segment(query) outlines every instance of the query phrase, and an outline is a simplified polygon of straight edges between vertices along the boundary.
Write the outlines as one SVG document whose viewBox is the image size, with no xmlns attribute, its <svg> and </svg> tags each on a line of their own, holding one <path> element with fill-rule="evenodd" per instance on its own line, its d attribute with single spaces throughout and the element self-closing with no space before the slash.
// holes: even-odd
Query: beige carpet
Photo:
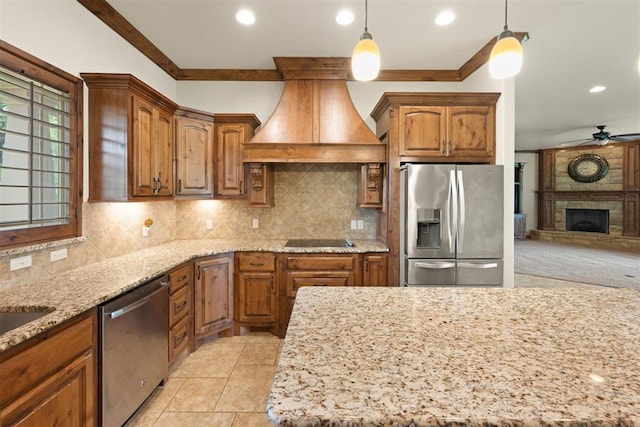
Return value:
<svg viewBox="0 0 640 427">
<path fill-rule="evenodd" d="M 515 273 L 604 286 L 640 289 L 640 254 L 636 253 L 554 243 L 533 240 L 515 241 Z"/>
</svg>

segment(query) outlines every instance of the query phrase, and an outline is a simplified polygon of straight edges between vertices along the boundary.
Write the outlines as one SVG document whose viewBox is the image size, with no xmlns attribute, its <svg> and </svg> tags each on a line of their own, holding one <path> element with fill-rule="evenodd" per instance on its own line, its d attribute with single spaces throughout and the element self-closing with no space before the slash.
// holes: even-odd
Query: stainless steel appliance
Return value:
<svg viewBox="0 0 640 427">
<path fill-rule="evenodd" d="M 504 223 L 503 202 L 503 166 L 489 165 L 405 164 L 401 169 L 401 231 L 401 239 L 400 286 L 499 286 L 503 284 L 503 229 Z"/>
<path fill-rule="evenodd" d="M 99 306 L 100 320 L 100 360 L 101 394 L 100 403 L 101 427 L 121 426 L 147 398 L 152 392 L 168 375 L 168 276 L 163 276 Z"/>
</svg>

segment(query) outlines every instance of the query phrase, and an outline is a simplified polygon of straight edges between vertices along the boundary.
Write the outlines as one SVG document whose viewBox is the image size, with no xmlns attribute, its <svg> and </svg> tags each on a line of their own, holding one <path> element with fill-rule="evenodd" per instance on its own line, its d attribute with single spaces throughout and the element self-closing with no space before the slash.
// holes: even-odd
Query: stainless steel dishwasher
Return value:
<svg viewBox="0 0 640 427">
<path fill-rule="evenodd" d="M 99 373 L 101 381 L 100 414 L 102 427 L 121 426 L 149 396 L 158 385 L 167 378 L 168 370 L 168 276 L 162 276 L 99 306 L 100 318 L 100 337 L 99 346 L 100 356 Z"/>
</svg>

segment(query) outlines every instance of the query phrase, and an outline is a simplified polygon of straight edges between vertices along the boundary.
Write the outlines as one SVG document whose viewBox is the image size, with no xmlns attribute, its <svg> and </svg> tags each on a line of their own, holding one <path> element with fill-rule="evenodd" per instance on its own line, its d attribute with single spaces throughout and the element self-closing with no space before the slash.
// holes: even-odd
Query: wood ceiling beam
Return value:
<svg viewBox="0 0 640 427">
<path fill-rule="evenodd" d="M 152 61 L 173 78 L 177 79 L 180 70 L 178 66 L 139 31 L 135 27 L 110 5 L 104 0 L 76 0 L 112 29 Z"/>
<path fill-rule="evenodd" d="M 181 69 L 168 57 L 104 0 L 76 0 L 81 4 L 173 78 L 177 80 L 204 81 L 283 81 L 284 77 L 281 72 L 276 69 Z M 495 36 L 457 70 L 381 70 L 375 81 L 398 82 L 462 82 L 488 61 L 491 49 L 496 42 Z M 528 39 L 528 32 L 515 32 L 515 36 L 522 42 Z M 348 80 L 354 80 L 349 74 Z"/>
</svg>

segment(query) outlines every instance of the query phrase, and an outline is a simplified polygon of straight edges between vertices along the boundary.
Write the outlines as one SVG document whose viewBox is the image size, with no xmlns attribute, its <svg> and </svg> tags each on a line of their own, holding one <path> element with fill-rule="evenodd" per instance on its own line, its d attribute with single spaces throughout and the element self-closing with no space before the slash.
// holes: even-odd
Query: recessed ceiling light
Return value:
<svg viewBox="0 0 640 427">
<path fill-rule="evenodd" d="M 243 25 L 250 25 L 254 24 L 256 19 L 254 14 L 251 10 L 247 9 L 242 9 L 236 13 L 235 17 L 237 21 L 238 22 Z"/>
<path fill-rule="evenodd" d="M 450 10 L 445 10 L 440 12 L 437 16 L 435 20 L 435 23 L 440 26 L 445 26 L 451 24 L 455 19 L 455 14 Z"/>
<path fill-rule="evenodd" d="M 596 93 L 604 91 L 606 88 L 606 86 L 604 86 L 598 85 L 593 87 L 588 91 L 591 93 Z"/>
<path fill-rule="evenodd" d="M 351 24 L 354 20 L 354 15 L 350 10 L 344 9 L 343 8 L 336 16 L 336 22 L 340 25 L 347 25 Z"/>
</svg>

